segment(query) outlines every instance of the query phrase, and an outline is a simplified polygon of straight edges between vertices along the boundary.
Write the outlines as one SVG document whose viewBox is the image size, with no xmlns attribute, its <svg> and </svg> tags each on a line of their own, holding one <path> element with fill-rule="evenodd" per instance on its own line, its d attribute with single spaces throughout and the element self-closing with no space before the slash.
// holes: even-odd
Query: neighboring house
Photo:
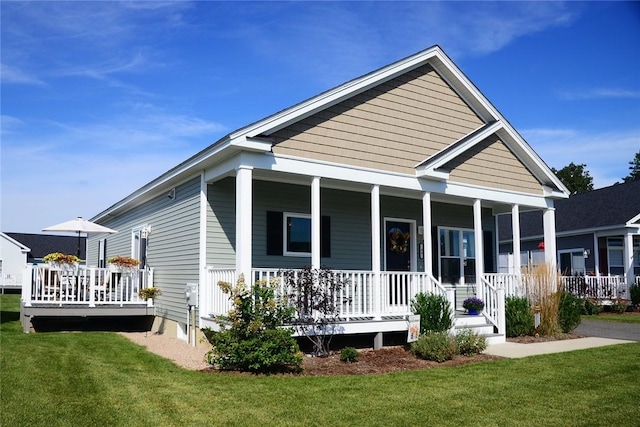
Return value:
<svg viewBox="0 0 640 427">
<path fill-rule="evenodd" d="M 30 248 L 11 237 L 7 234 L 0 232 L 0 287 L 3 293 L 5 288 L 12 288 L 17 289 L 21 287 L 22 283 L 22 279 L 27 262 L 27 258 L 30 252 Z"/>
<path fill-rule="evenodd" d="M 565 188 L 543 161 L 441 49 L 436 46 L 351 81 L 231 133 L 93 217 L 92 221 L 117 230 L 117 234 L 88 236 L 87 265 L 101 265 L 107 256 L 128 255 L 143 259 L 153 270 L 153 282 L 164 294 L 154 301 L 157 316 L 161 316 L 164 329 L 185 339 L 190 318 L 185 299 L 185 284 L 199 284 L 197 327 L 215 326 L 214 316 L 226 312 L 230 302 L 217 286 L 219 280 L 235 281 L 241 273 L 252 279 L 277 275 L 278 269 L 327 266 L 342 273 L 349 283 L 341 298 L 342 333 L 374 333 L 381 341 L 381 332 L 406 330 L 410 299 L 418 290 L 448 292 L 469 284 L 488 301 L 484 314 L 498 331 L 505 326 L 499 307 L 499 292 L 485 285 L 484 273 L 497 272 L 495 214 L 530 209 L 544 210 L 547 259 L 554 260 L 554 201 L 569 196 Z"/>
<path fill-rule="evenodd" d="M 86 260 L 86 237 L 80 237 L 79 241 L 77 236 L 63 236 L 48 234 L 18 233 L 8 231 L 7 235 L 31 249 L 27 258 L 27 263 L 37 264 L 42 263 L 42 258 L 50 253 L 59 252 L 67 254 L 76 255 L 78 250 L 78 245 L 80 245 L 80 259 Z"/>
<path fill-rule="evenodd" d="M 627 283 L 632 283 L 640 274 L 640 179 L 574 195 L 567 199 L 556 202 L 556 239 L 558 267 L 563 275 L 568 276 L 624 276 Z M 522 212 L 520 216 L 521 265 L 525 265 L 529 259 L 534 259 L 543 238 L 541 212 Z M 509 257 L 513 253 L 511 221 L 510 215 L 501 215 L 499 219 L 499 249 L 505 270 Z"/>
</svg>

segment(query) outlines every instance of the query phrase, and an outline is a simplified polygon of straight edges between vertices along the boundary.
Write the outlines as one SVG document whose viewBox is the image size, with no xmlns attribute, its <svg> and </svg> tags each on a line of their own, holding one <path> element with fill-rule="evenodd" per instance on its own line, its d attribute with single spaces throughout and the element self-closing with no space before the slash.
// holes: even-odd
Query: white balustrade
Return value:
<svg viewBox="0 0 640 427">
<path fill-rule="evenodd" d="M 82 266 L 76 266 L 72 268 L 55 268 L 45 264 L 27 265 L 24 277 L 22 298 L 27 306 L 35 304 L 33 303 L 59 305 L 86 305 L 93 307 L 100 305 L 115 305 L 140 304 L 145 302 L 138 294 L 140 289 L 152 286 L 152 269 L 126 269 L 117 271 L 112 268 L 99 268 Z"/>
</svg>

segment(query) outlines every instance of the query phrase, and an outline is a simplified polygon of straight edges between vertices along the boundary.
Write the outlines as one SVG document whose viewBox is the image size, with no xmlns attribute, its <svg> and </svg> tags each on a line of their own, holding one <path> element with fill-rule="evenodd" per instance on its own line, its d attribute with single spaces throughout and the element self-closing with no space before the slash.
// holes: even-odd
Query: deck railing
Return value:
<svg viewBox="0 0 640 427">
<path fill-rule="evenodd" d="M 340 293 L 336 298 L 339 308 L 339 317 L 345 320 L 363 318 L 380 318 L 384 316 L 403 316 L 411 314 L 411 300 L 418 292 L 428 292 L 445 295 L 454 306 L 454 299 L 453 292 L 447 290 L 431 275 L 419 272 L 382 272 L 378 274 L 371 271 L 334 271 L 344 283 Z M 207 283 L 203 290 L 201 313 L 205 315 L 214 316 L 227 313 L 231 306 L 229 296 L 223 293 L 217 283 L 221 281 L 232 283 L 236 282 L 236 274 L 234 269 L 221 269 L 207 268 Z M 281 270 L 277 269 L 254 269 L 252 272 L 253 280 L 268 280 L 280 278 Z M 283 281 L 279 279 L 279 291 L 281 295 L 290 294 L 289 290 L 285 289 Z"/>
<path fill-rule="evenodd" d="M 30 306 L 35 303 L 57 305 L 87 305 L 92 308 L 101 305 L 113 305 L 142 304 L 152 305 L 153 301 L 149 300 L 145 302 L 138 294 L 141 289 L 153 286 L 153 272 L 152 268 L 140 269 L 128 269 L 118 270 L 111 268 L 101 268 L 81 266 L 77 266 L 66 268 L 55 268 L 45 264 L 27 265 L 23 276 L 22 293 L 22 298 L 26 306 Z"/>
<path fill-rule="evenodd" d="M 618 276 L 563 276 L 562 279 L 564 290 L 573 294 L 581 298 L 590 298 L 600 300 L 610 300 L 618 298 L 629 299 L 629 286 L 624 277 Z"/>
</svg>

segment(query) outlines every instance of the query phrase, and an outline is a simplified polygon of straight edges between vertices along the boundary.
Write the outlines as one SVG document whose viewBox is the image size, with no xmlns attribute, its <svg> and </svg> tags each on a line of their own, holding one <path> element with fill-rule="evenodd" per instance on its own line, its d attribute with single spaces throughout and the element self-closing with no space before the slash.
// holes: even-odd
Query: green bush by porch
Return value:
<svg viewBox="0 0 640 427">
<path fill-rule="evenodd" d="M 637 398 L 640 388 L 634 374 L 640 370 L 640 343 L 457 367 L 383 375 L 343 377 L 268 376 L 207 374 L 184 370 L 113 333 L 51 333 L 23 334 L 18 321 L 17 295 L 1 295 L 2 311 L 0 368 L 2 424 L 9 426 L 69 426 L 76 425 L 129 426 L 213 425 L 264 426 L 323 425 L 344 426 L 431 425 L 445 426 L 474 425 L 512 426 L 515 421 L 530 426 L 568 425 L 579 426 L 633 425 L 638 417 Z M 322 401 L 322 410 L 309 410 L 318 406 Z"/>
</svg>

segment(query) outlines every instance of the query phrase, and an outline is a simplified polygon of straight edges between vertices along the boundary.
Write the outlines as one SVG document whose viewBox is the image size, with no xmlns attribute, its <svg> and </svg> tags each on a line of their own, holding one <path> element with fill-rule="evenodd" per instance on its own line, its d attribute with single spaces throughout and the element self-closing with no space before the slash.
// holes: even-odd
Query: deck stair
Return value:
<svg viewBox="0 0 640 427">
<path fill-rule="evenodd" d="M 476 315 L 469 315 L 462 309 L 455 310 L 454 328 L 457 332 L 463 329 L 471 329 L 479 335 L 484 336 L 489 344 L 504 342 L 504 336 L 496 333 L 494 325 L 489 322 L 482 314 Z"/>
</svg>

